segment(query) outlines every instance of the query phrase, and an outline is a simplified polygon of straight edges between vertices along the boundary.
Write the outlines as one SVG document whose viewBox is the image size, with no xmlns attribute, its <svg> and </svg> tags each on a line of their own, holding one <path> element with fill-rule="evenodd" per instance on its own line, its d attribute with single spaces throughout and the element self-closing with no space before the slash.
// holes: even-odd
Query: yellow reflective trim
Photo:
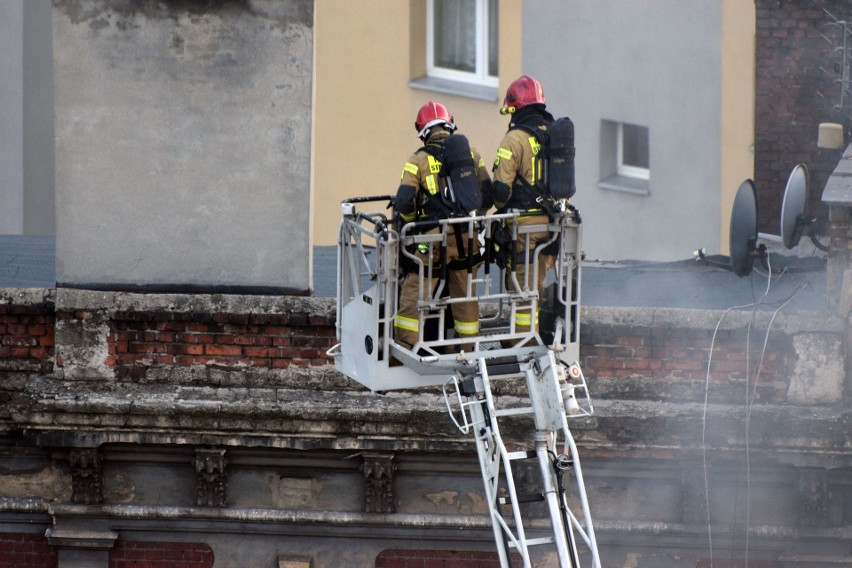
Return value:
<svg viewBox="0 0 852 568">
<path fill-rule="evenodd" d="M 533 136 L 530 136 L 528 139 L 529 142 L 533 153 L 533 155 L 537 155 L 539 151 L 541 146 L 537 139 Z"/>
<path fill-rule="evenodd" d="M 409 162 L 408 162 L 404 165 L 403 172 L 403 176 L 406 172 L 416 176 L 419 174 L 419 169 L 417 165 Z"/>
<path fill-rule="evenodd" d="M 419 320 L 402 316 L 397 314 L 394 318 L 394 327 L 411 331 L 415 332 L 419 332 Z"/>
<path fill-rule="evenodd" d="M 531 158 L 530 163 L 531 178 L 530 183 L 535 184 L 538 180 L 542 178 L 541 164 L 537 159 L 537 155 L 540 151 L 541 145 L 535 136 L 530 136 L 528 139 L 532 152 L 533 157 Z"/>
<path fill-rule="evenodd" d="M 428 175 L 426 179 L 427 190 L 431 195 L 435 195 L 438 191 L 436 180 L 436 176 L 432 175 Z"/>
<path fill-rule="evenodd" d="M 515 324 L 521 326 L 529 326 L 531 322 L 532 318 L 530 314 L 517 313 L 515 317 Z M 538 322 L 538 317 L 536 315 L 535 321 L 537 325 Z"/>
<path fill-rule="evenodd" d="M 518 222 L 519 221 L 531 219 L 540 215 L 523 215 L 525 216 L 521 216 L 517 217 Z M 538 212 L 542 212 L 543 214 L 543 209 L 529 209 L 531 210 L 527 210 L 531 213 Z M 512 219 L 508 220 L 507 219 L 507 223 L 511 223 Z"/>
<path fill-rule="evenodd" d="M 457 333 L 465 335 L 478 335 L 480 327 L 478 321 L 474 322 L 464 322 L 456 321 L 454 324 L 454 328 Z"/>
<path fill-rule="evenodd" d="M 498 160 L 501 159 L 511 159 L 513 155 L 511 151 L 507 149 L 500 147 L 502 148 L 498 148 L 497 155 Z"/>
<path fill-rule="evenodd" d="M 428 154 L 427 159 L 431 175 L 432 174 L 437 174 L 441 171 L 442 163 L 433 157 L 434 156 Z"/>
</svg>

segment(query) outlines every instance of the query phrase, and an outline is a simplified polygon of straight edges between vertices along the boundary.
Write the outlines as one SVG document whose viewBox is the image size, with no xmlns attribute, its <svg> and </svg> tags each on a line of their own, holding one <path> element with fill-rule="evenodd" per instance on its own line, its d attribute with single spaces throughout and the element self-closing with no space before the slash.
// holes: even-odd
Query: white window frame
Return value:
<svg viewBox="0 0 852 568">
<path fill-rule="evenodd" d="M 617 132 L 616 155 L 616 169 L 618 175 L 631 178 L 646 180 L 650 180 L 650 168 L 645 168 L 627 164 L 624 163 L 624 129 L 625 123 L 619 122 Z M 648 132 L 649 139 L 647 141 L 648 147 L 650 144 L 650 133 Z M 642 126 L 640 125 L 632 125 L 635 126 Z M 650 147 L 648 149 L 650 153 Z"/>
<path fill-rule="evenodd" d="M 488 15 L 489 0 L 475 0 L 476 8 L 475 22 L 476 28 L 475 32 L 476 42 L 475 72 L 467 72 L 436 66 L 434 60 L 434 0 L 427 0 L 427 31 L 426 35 L 427 75 L 435 78 L 474 84 L 497 88 L 499 84 L 499 77 L 488 75 L 489 61 L 489 43 L 488 32 L 489 28 Z"/>
</svg>

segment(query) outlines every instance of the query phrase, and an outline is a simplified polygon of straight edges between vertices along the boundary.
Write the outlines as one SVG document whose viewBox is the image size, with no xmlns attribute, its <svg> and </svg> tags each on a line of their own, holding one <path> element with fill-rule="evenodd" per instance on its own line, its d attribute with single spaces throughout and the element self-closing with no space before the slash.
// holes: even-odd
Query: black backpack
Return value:
<svg viewBox="0 0 852 568">
<path fill-rule="evenodd" d="M 516 126 L 533 135 L 540 144 L 540 149 L 536 158 L 541 161 L 543 175 L 541 180 L 536 183 L 534 187 L 538 195 L 550 197 L 555 200 L 571 198 L 576 193 L 575 176 L 575 162 L 574 125 L 570 118 L 564 117 L 552 121 L 546 131 L 527 125 L 520 124 Z"/>
<path fill-rule="evenodd" d="M 423 148 L 436 158 L 442 165 L 441 175 L 445 177 L 447 185 L 446 190 L 442 191 L 441 198 L 442 204 L 454 214 L 464 216 L 481 208 L 483 204 L 483 200 L 477 175 L 477 166 L 473 158 L 468 138 L 461 134 L 453 134 L 444 139 L 442 145 L 429 145 Z"/>
<path fill-rule="evenodd" d="M 576 193 L 575 176 L 575 164 L 574 125 L 570 118 L 564 117 L 556 120 L 550 125 L 548 135 L 546 171 L 546 181 L 549 187 L 550 195 L 555 199 L 566 199 L 571 197 Z"/>
</svg>

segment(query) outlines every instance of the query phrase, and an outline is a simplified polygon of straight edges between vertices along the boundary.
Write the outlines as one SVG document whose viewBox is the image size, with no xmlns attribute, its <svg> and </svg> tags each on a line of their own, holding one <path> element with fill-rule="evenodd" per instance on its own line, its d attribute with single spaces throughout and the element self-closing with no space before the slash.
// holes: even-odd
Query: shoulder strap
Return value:
<svg viewBox="0 0 852 568">
<path fill-rule="evenodd" d="M 546 142 L 548 134 L 547 131 L 538 127 L 548 125 L 553 121 L 537 114 L 532 114 L 510 124 L 510 130 L 515 129 L 520 129 L 533 135 L 541 143 Z"/>
<path fill-rule="evenodd" d="M 547 132 L 540 129 L 534 126 L 526 124 L 515 124 L 513 129 L 521 130 L 535 137 L 538 142 L 544 147 L 545 146 L 544 142 L 546 142 Z"/>
<path fill-rule="evenodd" d="M 520 183 L 529 193 L 532 200 L 541 203 L 542 199 L 548 196 L 546 173 L 547 168 L 549 140 L 549 136 L 548 131 L 537 127 L 548 124 L 548 121 L 543 117 L 536 115 L 527 116 L 524 120 L 512 124 L 511 129 L 521 130 L 533 136 L 540 147 L 535 157 L 535 167 L 540 173 L 541 177 L 537 177 L 536 182 L 531 184 L 519 174 L 516 178 L 516 183 Z"/>
<path fill-rule="evenodd" d="M 443 144 L 427 144 L 418 149 L 416 153 L 424 152 L 429 154 L 435 158 L 439 161 L 443 163 L 444 151 Z"/>
</svg>

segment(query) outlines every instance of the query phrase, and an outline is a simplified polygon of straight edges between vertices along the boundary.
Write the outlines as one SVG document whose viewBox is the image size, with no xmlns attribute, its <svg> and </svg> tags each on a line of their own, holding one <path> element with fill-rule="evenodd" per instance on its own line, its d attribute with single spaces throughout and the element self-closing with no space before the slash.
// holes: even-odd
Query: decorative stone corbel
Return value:
<svg viewBox="0 0 852 568">
<path fill-rule="evenodd" d="M 92 505 L 102 503 L 103 499 L 102 490 L 102 478 L 101 463 L 102 459 L 98 448 L 75 448 L 70 450 L 68 457 L 72 476 L 72 502 L 78 504 Z"/>
<path fill-rule="evenodd" d="M 365 480 L 365 512 L 370 513 L 394 513 L 396 509 L 393 488 L 393 477 L 396 466 L 393 462 L 394 455 L 390 454 L 365 452 L 362 456 L 364 461 L 361 467 Z"/>
<path fill-rule="evenodd" d="M 195 466 L 197 474 L 197 506 L 227 507 L 227 498 L 226 493 L 227 483 L 226 472 L 227 460 L 225 456 L 226 449 L 218 448 L 196 448 L 195 459 Z"/>
<path fill-rule="evenodd" d="M 801 468 L 798 472 L 798 498 L 801 524 L 806 527 L 824 527 L 829 526 L 829 502 L 830 496 L 828 476 L 827 470 L 815 468 Z"/>
</svg>

